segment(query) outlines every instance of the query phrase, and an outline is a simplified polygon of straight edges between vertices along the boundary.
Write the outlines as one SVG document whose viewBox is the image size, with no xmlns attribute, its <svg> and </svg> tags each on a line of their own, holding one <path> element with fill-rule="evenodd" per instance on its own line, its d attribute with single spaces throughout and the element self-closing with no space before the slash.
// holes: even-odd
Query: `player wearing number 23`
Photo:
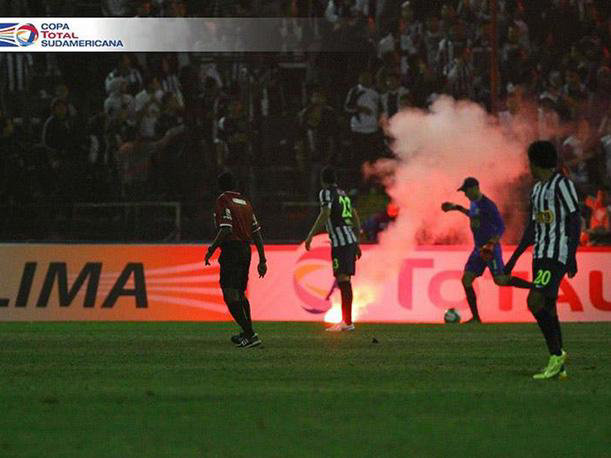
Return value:
<svg viewBox="0 0 611 458">
<path fill-rule="evenodd" d="M 323 187 L 319 194 L 320 212 L 317 219 L 309 233 L 305 242 L 306 250 L 309 250 L 313 236 L 325 227 L 330 239 L 332 248 L 332 262 L 333 272 L 342 295 L 342 322 L 326 330 L 332 331 L 350 331 L 354 329 L 352 322 L 352 288 L 350 279 L 355 273 L 355 262 L 362 255 L 359 245 L 360 223 L 357 211 L 352 206 L 350 198 L 343 190 L 338 187 L 335 170 L 330 167 L 325 167 L 321 173 L 321 183 Z"/>
</svg>

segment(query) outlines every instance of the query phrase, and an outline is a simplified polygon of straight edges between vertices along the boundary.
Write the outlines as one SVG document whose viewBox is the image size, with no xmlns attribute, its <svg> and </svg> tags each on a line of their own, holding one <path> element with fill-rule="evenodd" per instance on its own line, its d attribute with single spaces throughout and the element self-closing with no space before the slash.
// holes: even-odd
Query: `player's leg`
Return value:
<svg viewBox="0 0 611 458">
<path fill-rule="evenodd" d="M 481 322 L 477 306 L 477 298 L 473 287 L 473 283 L 475 279 L 483 274 L 486 264 L 480 256 L 475 248 L 469 257 L 469 258 L 466 264 L 461 281 L 463 285 L 470 310 L 472 314 L 472 318 L 466 322 L 476 323 Z"/>
<path fill-rule="evenodd" d="M 241 247 L 235 244 L 227 244 L 221 248 L 221 254 L 219 258 L 220 272 L 220 284 L 223 294 L 224 300 L 232 317 L 242 330 L 242 333 L 246 333 L 249 328 L 242 302 L 243 298 L 243 269 L 241 257 Z M 233 336 L 231 340 L 235 343 L 239 342 L 241 336 Z"/>
<path fill-rule="evenodd" d="M 243 328 L 244 332 L 241 340 L 238 346 L 242 348 L 248 348 L 260 345 L 262 342 L 259 337 L 254 331 L 251 318 L 250 303 L 245 294 L 247 288 L 251 257 L 250 245 L 244 245 L 242 248 L 240 260 L 239 283 L 240 303 L 245 325 Z"/>
<path fill-rule="evenodd" d="M 546 297 L 545 300 L 546 305 L 545 306 L 552 318 L 554 326 L 554 331 L 561 351 L 561 355 L 565 360 L 567 355 L 564 349 L 562 334 L 558 315 L 557 310 L 557 297 Z M 562 367 L 558 375 L 561 378 L 567 378 L 567 372 L 563 361 Z"/>
<path fill-rule="evenodd" d="M 234 321 L 239 325 L 245 335 L 249 327 L 248 322 L 246 318 L 242 304 L 242 296 L 239 289 L 230 287 L 225 287 L 222 289 L 224 300 Z M 236 341 L 233 337 L 231 341 Z"/>
<path fill-rule="evenodd" d="M 562 348 L 562 338 L 556 308 L 556 302 L 559 285 L 564 273 L 545 260 L 534 260 L 533 265 L 534 287 L 530 292 L 528 298 L 528 307 L 535 318 L 544 336 L 550 355 L 548 365 L 543 372 L 534 375 L 534 379 L 547 379 L 552 378 L 564 371 L 564 363 L 566 359 L 566 354 Z"/>
<path fill-rule="evenodd" d="M 356 245 L 349 245 L 341 247 L 333 247 L 332 252 L 333 271 L 341 293 L 342 307 L 342 322 L 335 326 L 327 329 L 331 331 L 350 331 L 355 329 L 352 321 L 352 314 L 353 292 L 351 282 L 351 276 L 355 274 L 356 251 Z"/>
<path fill-rule="evenodd" d="M 342 312 L 342 322 L 348 326 L 352 325 L 352 308 L 353 294 L 350 276 L 343 274 L 337 275 L 338 286 L 341 292 Z"/>
<path fill-rule="evenodd" d="M 247 334 L 250 335 L 254 334 L 252 327 L 251 309 L 249 301 L 245 294 L 246 289 L 247 289 L 249 273 L 251 261 L 251 250 L 248 244 L 243 247 L 240 265 L 240 279 L 239 277 L 241 301 L 244 313 L 248 326 Z"/>
<path fill-rule="evenodd" d="M 492 259 L 487 264 L 490 271 L 492 273 L 495 284 L 499 286 L 511 286 L 526 289 L 530 289 L 534 286 L 532 283 L 517 277 L 504 274 L 504 264 L 503 262 L 501 245 L 497 243 L 494 248 Z"/>
</svg>

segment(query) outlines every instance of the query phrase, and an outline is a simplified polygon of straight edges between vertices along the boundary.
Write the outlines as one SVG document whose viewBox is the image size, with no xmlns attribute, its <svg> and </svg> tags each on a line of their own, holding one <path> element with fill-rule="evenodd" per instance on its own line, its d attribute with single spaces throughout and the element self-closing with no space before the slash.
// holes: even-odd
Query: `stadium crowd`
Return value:
<svg viewBox="0 0 611 458">
<path fill-rule="evenodd" d="M 33 221 L 34 233 L 20 233 L 18 227 L 8 225 L 1 231 L 3 239 L 62 237 L 61 226 L 73 216 L 71 205 L 77 202 L 181 201 L 193 228 L 185 237 L 200 238 L 210 232 L 208 209 L 214 197 L 214 177 L 227 166 L 235 171 L 265 221 L 265 212 L 275 214 L 273 204 L 313 201 L 319 171 L 328 162 L 342 169 L 345 187 L 359 190 L 371 239 L 375 239 L 378 220 L 385 224 L 396 215 L 375 183 L 362 183 L 359 164 L 388 154 L 384 131 L 385 122 L 399 110 L 410 106 L 426 108 L 440 93 L 475 101 L 497 115 L 500 124 L 509 131 L 516 128 L 511 121 L 522 113 L 532 112 L 534 136 L 554 141 L 561 152 L 563 167 L 578 185 L 583 207 L 584 244 L 609 241 L 609 204 L 607 197 L 611 175 L 611 125 L 609 103 L 611 84 L 609 37 L 611 30 L 608 2 L 592 0 L 498 0 L 498 95 L 490 92 L 491 17 L 489 0 L 450 0 L 441 2 L 384 0 L 214 0 L 206 2 L 181 0 L 117 0 L 89 1 L 67 0 L 0 0 L 1 16 L 276 17 L 320 18 L 311 33 L 296 33 L 326 43 L 340 43 L 359 52 L 256 53 L 245 54 L 147 53 L 124 54 L 0 53 L 1 114 L 0 203 L 16 221 Z M 299 239 L 303 234 L 275 233 L 274 225 L 265 225 L 270 238 Z M 296 207 L 296 213 L 309 211 L 307 206 Z M 287 22 L 286 40 L 292 26 Z"/>
</svg>

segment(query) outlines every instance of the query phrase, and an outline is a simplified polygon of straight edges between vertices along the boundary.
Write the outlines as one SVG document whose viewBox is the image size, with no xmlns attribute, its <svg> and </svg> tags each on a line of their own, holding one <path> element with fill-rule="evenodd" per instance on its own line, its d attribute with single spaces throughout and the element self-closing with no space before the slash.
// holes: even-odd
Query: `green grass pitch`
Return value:
<svg viewBox="0 0 611 458">
<path fill-rule="evenodd" d="M 568 381 L 532 381 L 531 374 L 548 362 L 543 340 L 535 324 L 478 325 L 408 325 L 362 324 L 353 334 L 326 334 L 320 324 L 296 323 L 257 323 L 257 329 L 264 343 L 262 348 L 239 350 L 228 341 L 235 328 L 231 323 L 0 323 L 0 456 L 67 457 L 146 457 L 151 456 L 196 457 L 506 457 L 611 457 L 611 323 L 575 323 L 563 325 L 565 346 L 569 354 Z"/>
</svg>

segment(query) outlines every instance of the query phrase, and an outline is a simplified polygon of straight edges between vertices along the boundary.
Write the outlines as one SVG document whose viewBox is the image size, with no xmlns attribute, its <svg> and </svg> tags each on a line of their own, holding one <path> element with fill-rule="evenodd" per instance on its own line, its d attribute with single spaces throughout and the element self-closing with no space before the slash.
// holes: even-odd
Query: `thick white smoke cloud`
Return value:
<svg viewBox="0 0 611 458">
<path fill-rule="evenodd" d="M 380 244 L 368 253 L 367 262 L 360 264 L 355 285 L 374 285 L 389 277 L 396 277 L 403 261 L 417 244 L 451 241 L 470 244 L 472 239 L 467 218 L 460 212 L 443 213 L 440 208 L 441 202 L 450 201 L 468 207 L 469 203 L 463 193 L 456 191 L 466 176 L 474 176 L 480 181 L 480 190 L 494 201 L 505 216 L 508 227 L 506 234 L 520 234 L 523 227 L 524 198 L 515 187 L 515 181 L 527 171 L 526 151 L 528 139 L 509 138 L 495 120 L 478 105 L 467 101 L 455 101 L 449 97 L 442 96 L 435 101 L 428 111 L 412 109 L 397 114 L 391 119 L 390 131 L 395 139 L 393 147 L 396 159 L 379 161 L 372 165 L 365 166 L 364 174 L 382 179 L 390 196 L 400 208 L 399 219 L 380 236 Z"/>
</svg>

